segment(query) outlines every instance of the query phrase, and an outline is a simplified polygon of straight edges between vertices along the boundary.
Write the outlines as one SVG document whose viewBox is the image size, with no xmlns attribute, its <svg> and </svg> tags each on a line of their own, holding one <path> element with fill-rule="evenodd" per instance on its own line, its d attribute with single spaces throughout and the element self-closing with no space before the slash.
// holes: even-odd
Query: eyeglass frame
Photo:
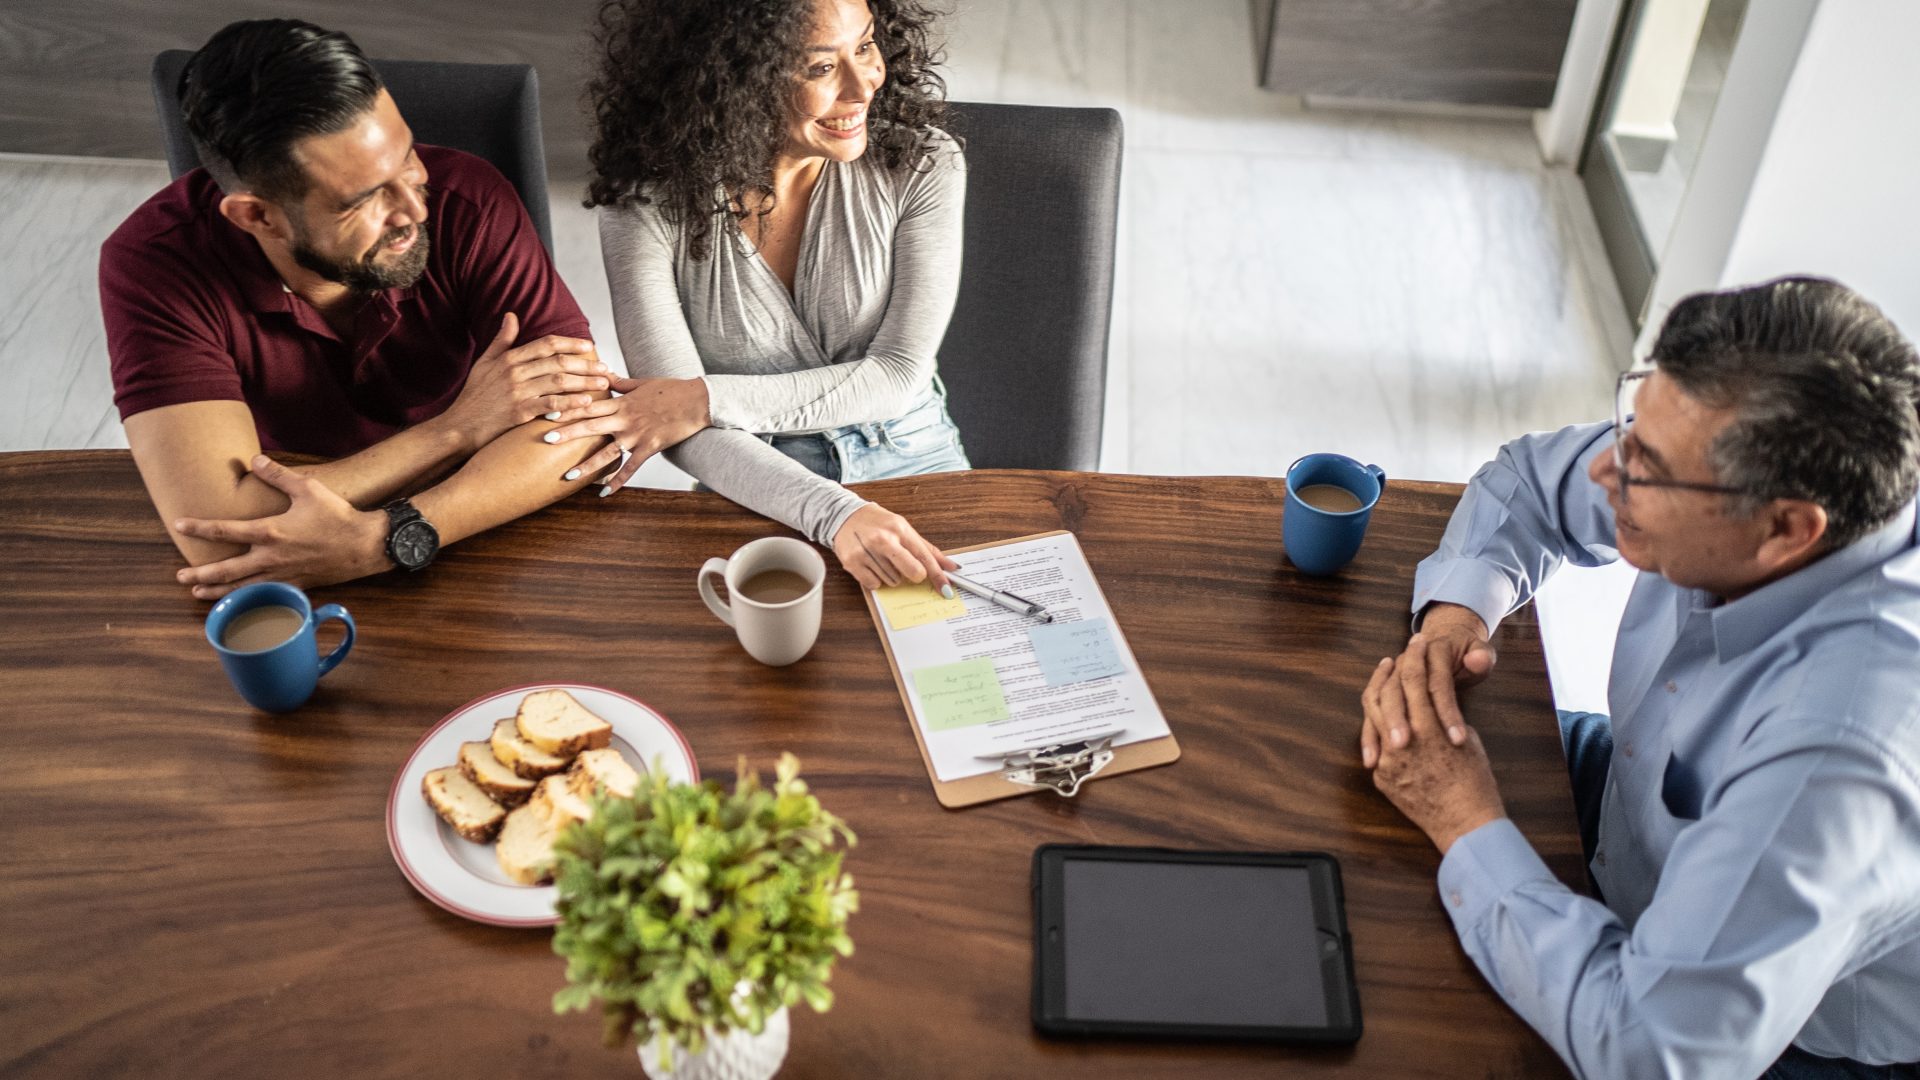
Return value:
<svg viewBox="0 0 1920 1080">
<path fill-rule="evenodd" d="M 1620 485 L 1622 502 L 1628 502 L 1631 487 L 1666 488 L 1732 496 L 1741 496 L 1765 499 L 1769 496 L 1743 488 L 1686 481 L 1636 477 L 1629 472 L 1625 448 L 1626 435 L 1633 419 L 1625 414 L 1623 400 L 1627 386 L 1654 373 L 1654 367 L 1623 371 L 1617 378 L 1614 398 L 1613 459 Z"/>
</svg>

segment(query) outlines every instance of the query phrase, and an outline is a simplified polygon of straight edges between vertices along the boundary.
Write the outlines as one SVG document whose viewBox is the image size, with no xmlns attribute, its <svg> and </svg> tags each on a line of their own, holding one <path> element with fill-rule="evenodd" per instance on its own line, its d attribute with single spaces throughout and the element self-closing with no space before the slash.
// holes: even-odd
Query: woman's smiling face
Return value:
<svg viewBox="0 0 1920 1080">
<path fill-rule="evenodd" d="M 815 0 L 813 25 L 803 57 L 789 111 L 788 143 L 780 156 L 789 160 L 823 158 L 846 162 L 858 159 L 867 148 L 867 108 L 886 76 L 886 67 L 874 38 L 875 21 L 865 0 Z"/>
</svg>

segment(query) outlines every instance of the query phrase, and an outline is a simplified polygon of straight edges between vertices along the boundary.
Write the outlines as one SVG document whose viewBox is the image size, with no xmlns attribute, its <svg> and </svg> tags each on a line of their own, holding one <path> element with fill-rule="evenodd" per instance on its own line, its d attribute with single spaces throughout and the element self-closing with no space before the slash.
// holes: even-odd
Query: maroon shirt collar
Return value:
<svg viewBox="0 0 1920 1080">
<path fill-rule="evenodd" d="M 340 339 L 317 310 L 288 290 L 257 241 L 217 211 L 221 193 L 214 187 L 208 217 L 215 242 L 224 252 L 238 289 L 249 309 L 257 313 L 290 316 L 299 328 L 333 342 Z M 413 287 L 379 290 L 361 310 L 354 323 L 356 343 L 352 356 L 356 365 L 374 350 L 399 320 L 399 303 L 413 297 Z"/>
</svg>

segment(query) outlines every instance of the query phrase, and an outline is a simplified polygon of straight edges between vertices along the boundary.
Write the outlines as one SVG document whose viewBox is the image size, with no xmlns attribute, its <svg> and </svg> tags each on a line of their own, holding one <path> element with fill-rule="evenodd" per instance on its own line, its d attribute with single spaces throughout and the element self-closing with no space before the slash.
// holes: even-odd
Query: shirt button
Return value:
<svg viewBox="0 0 1920 1080">
<path fill-rule="evenodd" d="M 1596 852 L 1595 863 L 1603 868 L 1606 864 L 1606 858 L 1603 850 Z"/>
<path fill-rule="evenodd" d="M 1463 897 L 1459 891 L 1455 890 L 1449 893 L 1449 900 L 1452 905 L 1459 908 L 1463 903 Z"/>
<path fill-rule="evenodd" d="M 1623 752 L 1626 757 L 1631 758 L 1634 756 L 1635 752 L 1634 744 L 1629 740 L 1623 745 Z"/>
<path fill-rule="evenodd" d="M 1665 688 L 1666 692 L 1671 693 L 1677 692 L 1677 685 L 1674 681 L 1670 680 L 1665 683 Z"/>
</svg>

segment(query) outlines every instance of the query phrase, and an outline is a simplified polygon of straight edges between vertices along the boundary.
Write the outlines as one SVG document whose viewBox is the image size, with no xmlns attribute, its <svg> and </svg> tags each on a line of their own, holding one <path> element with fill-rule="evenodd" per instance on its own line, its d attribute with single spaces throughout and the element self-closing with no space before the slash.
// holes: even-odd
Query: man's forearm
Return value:
<svg viewBox="0 0 1920 1080">
<path fill-rule="evenodd" d="M 464 438 L 432 420 L 399 433 L 349 457 L 322 463 L 287 466 L 300 474 L 321 483 L 354 506 L 364 510 L 377 508 L 427 479 L 443 474 L 468 452 Z M 223 505 L 195 510 L 190 516 L 234 520 L 254 520 L 284 513 L 289 505 L 287 495 L 244 470 L 235 477 L 231 497 Z M 244 547 L 175 536 L 175 540 L 190 565 L 202 565 L 239 554 Z M 235 467 L 245 470 L 243 461 Z"/>
</svg>

